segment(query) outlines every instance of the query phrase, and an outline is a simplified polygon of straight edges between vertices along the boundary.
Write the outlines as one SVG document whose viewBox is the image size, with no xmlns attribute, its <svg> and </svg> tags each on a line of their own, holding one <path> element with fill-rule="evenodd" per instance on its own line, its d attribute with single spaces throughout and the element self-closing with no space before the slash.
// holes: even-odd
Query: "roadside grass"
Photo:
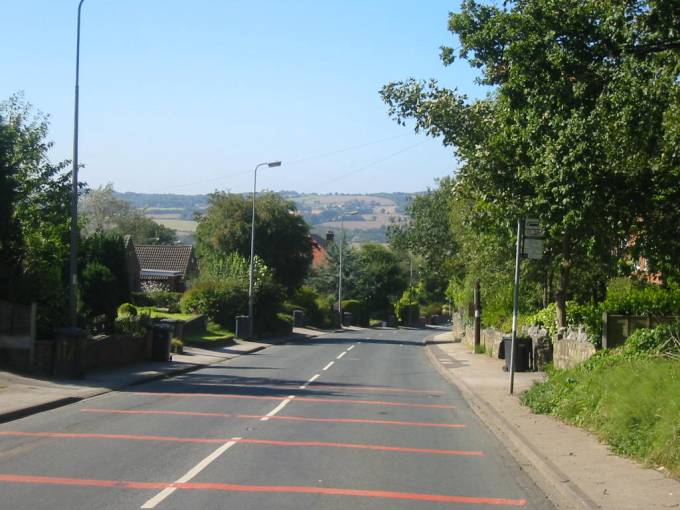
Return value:
<svg viewBox="0 0 680 510">
<path fill-rule="evenodd" d="M 234 337 L 234 333 L 222 327 L 218 324 L 212 321 L 208 321 L 207 331 L 202 333 L 196 333 L 185 338 L 184 340 L 185 344 L 188 344 L 201 342 L 222 341 L 231 339 Z"/>
<path fill-rule="evenodd" d="M 485 354 L 486 352 L 486 346 L 483 344 L 479 344 L 481 345 L 475 345 L 474 350 L 475 354 Z"/>
<path fill-rule="evenodd" d="M 160 311 L 154 307 L 137 307 L 138 314 L 147 314 L 154 318 L 168 318 L 180 320 L 188 320 L 197 316 L 195 314 L 173 313 L 168 312 Z"/>
<path fill-rule="evenodd" d="M 534 413 L 549 414 L 569 423 L 585 428 L 593 432 L 615 452 L 638 460 L 649 466 L 664 466 L 674 477 L 680 477 L 680 361 L 656 356 L 627 356 L 615 351 L 601 351 L 583 364 L 568 370 L 550 370 L 546 381 L 536 384 L 521 396 L 522 403 L 530 407 Z"/>
</svg>

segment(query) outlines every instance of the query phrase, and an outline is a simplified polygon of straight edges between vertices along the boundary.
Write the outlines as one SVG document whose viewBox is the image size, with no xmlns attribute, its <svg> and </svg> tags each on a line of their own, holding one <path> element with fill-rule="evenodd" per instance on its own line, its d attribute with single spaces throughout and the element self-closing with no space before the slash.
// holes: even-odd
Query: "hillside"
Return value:
<svg viewBox="0 0 680 510">
<path fill-rule="evenodd" d="M 340 218 L 344 218 L 345 230 L 349 240 L 354 243 L 377 242 L 386 243 L 386 229 L 389 225 L 402 223 L 406 219 L 405 210 L 414 193 L 338 194 L 307 194 L 283 190 L 280 194 L 294 201 L 299 211 L 310 225 L 313 233 L 323 236 L 327 230 L 338 230 L 340 226 Z M 196 226 L 195 216 L 204 212 L 208 202 L 208 195 L 149 194 L 128 192 L 122 193 L 116 192 L 116 196 L 146 211 L 147 216 L 164 225 L 177 231 L 178 238 L 185 242 L 191 243 Z"/>
</svg>

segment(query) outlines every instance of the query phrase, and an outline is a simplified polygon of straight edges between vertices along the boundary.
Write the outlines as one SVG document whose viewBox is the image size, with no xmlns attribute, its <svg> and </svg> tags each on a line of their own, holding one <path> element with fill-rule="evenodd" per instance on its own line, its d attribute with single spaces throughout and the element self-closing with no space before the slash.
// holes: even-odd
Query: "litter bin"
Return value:
<svg viewBox="0 0 680 510">
<path fill-rule="evenodd" d="M 532 340 L 530 337 L 516 337 L 515 354 L 515 372 L 526 372 L 531 370 Z M 505 360 L 505 370 L 510 371 L 511 350 L 512 340 L 511 336 L 503 336 L 503 348 Z"/>
<path fill-rule="evenodd" d="M 151 357 L 152 361 L 167 362 L 171 360 L 170 350 L 171 344 L 171 339 L 174 332 L 174 325 L 159 323 L 152 326 L 152 350 Z"/>
<path fill-rule="evenodd" d="M 241 316 L 236 316 L 235 327 L 235 334 L 236 338 L 243 339 L 250 339 L 250 330 L 249 326 L 250 326 L 249 316 L 239 315 Z"/>
<path fill-rule="evenodd" d="M 343 312 L 343 325 L 346 326 L 351 326 L 353 317 L 351 312 Z"/>
<path fill-rule="evenodd" d="M 305 325 L 305 320 L 304 311 L 302 310 L 293 310 L 293 325 L 296 327 L 304 327 Z"/>
</svg>

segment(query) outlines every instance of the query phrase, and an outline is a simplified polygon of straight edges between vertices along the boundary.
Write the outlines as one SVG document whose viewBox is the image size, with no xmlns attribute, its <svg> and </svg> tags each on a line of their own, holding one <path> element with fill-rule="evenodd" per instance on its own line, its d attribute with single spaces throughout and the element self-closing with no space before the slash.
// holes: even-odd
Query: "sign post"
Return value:
<svg viewBox="0 0 680 510">
<path fill-rule="evenodd" d="M 510 394 L 514 394 L 514 381 L 516 354 L 517 327 L 519 300 L 519 293 L 521 258 L 541 259 L 543 255 L 544 242 L 543 239 L 544 233 L 538 220 L 534 218 L 525 218 L 524 221 L 518 219 L 517 226 L 516 251 L 513 303 L 513 313 L 510 360 Z"/>
</svg>

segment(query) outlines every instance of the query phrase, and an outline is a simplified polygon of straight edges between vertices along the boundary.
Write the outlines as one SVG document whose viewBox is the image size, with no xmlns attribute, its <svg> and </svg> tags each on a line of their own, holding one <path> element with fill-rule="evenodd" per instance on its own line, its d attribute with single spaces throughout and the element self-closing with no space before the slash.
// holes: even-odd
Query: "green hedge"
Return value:
<svg viewBox="0 0 680 510">
<path fill-rule="evenodd" d="M 368 309 L 365 304 L 357 300 L 343 300 L 342 305 L 343 313 L 348 312 L 352 314 L 352 324 L 366 327 L 369 325 L 370 318 Z"/>
<path fill-rule="evenodd" d="M 168 308 L 171 313 L 180 312 L 180 301 L 183 295 L 183 293 L 166 291 L 155 291 L 150 293 L 140 292 L 132 292 L 131 295 L 132 304 L 139 306 L 151 306 L 159 308 Z"/>
</svg>

